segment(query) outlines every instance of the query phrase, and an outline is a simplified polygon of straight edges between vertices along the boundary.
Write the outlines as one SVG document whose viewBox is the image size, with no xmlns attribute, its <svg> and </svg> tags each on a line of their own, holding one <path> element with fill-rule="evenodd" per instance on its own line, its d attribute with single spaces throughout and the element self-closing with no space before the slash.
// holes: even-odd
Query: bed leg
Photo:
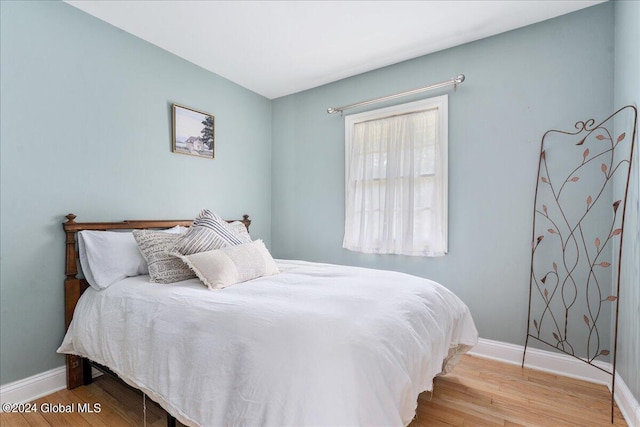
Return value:
<svg viewBox="0 0 640 427">
<path fill-rule="evenodd" d="M 176 427 L 176 418 L 171 415 L 167 412 L 167 427 Z"/>
<path fill-rule="evenodd" d="M 92 369 L 89 360 L 75 355 L 66 355 L 67 388 L 72 389 L 84 385 L 92 384 Z"/>
</svg>

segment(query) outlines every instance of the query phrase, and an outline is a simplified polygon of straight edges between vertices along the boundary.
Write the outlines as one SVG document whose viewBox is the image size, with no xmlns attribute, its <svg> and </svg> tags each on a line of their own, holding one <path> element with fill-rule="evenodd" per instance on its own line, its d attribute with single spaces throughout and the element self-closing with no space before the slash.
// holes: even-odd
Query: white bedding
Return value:
<svg viewBox="0 0 640 427">
<path fill-rule="evenodd" d="M 256 279 L 218 291 L 208 290 L 197 278 L 169 285 L 151 284 L 147 275 L 127 278 L 101 291 L 88 288 L 78 303 L 70 327 L 58 352 L 83 356 L 109 367 L 128 383 L 142 390 L 184 424 L 205 426 L 366 425 L 400 426 L 408 424 L 414 416 L 419 392 L 432 389 L 432 379 L 443 370 L 443 360 L 467 350 L 477 342 L 477 332 L 467 307 L 451 292 L 433 281 L 395 272 L 295 261 L 277 260 L 281 274 Z"/>
</svg>

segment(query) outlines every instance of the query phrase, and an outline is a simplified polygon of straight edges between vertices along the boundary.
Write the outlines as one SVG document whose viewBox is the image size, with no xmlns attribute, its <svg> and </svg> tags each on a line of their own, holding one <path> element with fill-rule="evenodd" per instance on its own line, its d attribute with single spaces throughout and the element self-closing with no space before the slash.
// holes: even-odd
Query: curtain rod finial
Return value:
<svg viewBox="0 0 640 427">
<path fill-rule="evenodd" d="M 456 76 L 454 80 L 456 84 L 462 83 L 465 79 L 465 75 L 461 74 L 457 76 Z"/>
<path fill-rule="evenodd" d="M 338 111 L 333 108 L 334 107 L 331 107 L 327 108 L 327 113 L 329 114 L 333 114 L 337 112 Z"/>
</svg>

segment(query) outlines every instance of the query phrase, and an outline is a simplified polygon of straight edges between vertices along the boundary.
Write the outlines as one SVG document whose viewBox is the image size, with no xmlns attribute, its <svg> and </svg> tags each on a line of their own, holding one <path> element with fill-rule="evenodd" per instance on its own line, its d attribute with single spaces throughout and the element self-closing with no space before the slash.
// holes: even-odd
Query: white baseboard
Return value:
<svg viewBox="0 0 640 427">
<path fill-rule="evenodd" d="M 528 347 L 525 363 L 526 367 L 555 374 L 601 384 L 611 385 L 611 375 L 589 365 L 573 357 L 563 354 Z M 521 365 L 523 356 L 524 347 L 519 345 L 512 344 L 484 339 L 481 338 L 476 346 L 472 349 L 470 353 L 481 357 L 492 359 L 511 364 Z M 611 372 L 612 368 L 610 363 L 596 362 L 595 364 L 601 368 Z"/>
<path fill-rule="evenodd" d="M 66 388 L 66 367 L 63 366 L 20 380 L 0 386 L 0 404 L 11 403 L 23 403 L 30 402 L 39 398 L 56 392 Z M 94 378 L 103 374 L 92 368 L 92 377 Z M 2 412 L 1 406 L 0 412 Z"/>
<path fill-rule="evenodd" d="M 616 387 L 615 398 L 616 402 L 625 419 L 630 427 L 640 427 L 640 405 L 626 384 L 618 374 L 616 374 L 616 378 L 615 389 Z"/>
<path fill-rule="evenodd" d="M 587 364 L 580 360 L 571 356 L 528 347 L 525 362 L 525 366 L 532 369 L 606 385 L 611 390 L 611 375 Z M 491 359 L 510 364 L 521 365 L 525 347 L 512 344 L 484 339 L 481 338 L 470 354 L 480 357 Z M 632 427 L 640 427 L 640 405 L 620 376 L 616 373 L 615 392 L 615 400 L 628 425 Z M 612 364 L 603 362 L 595 362 L 597 366 L 609 372 L 612 372 Z"/>
<path fill-rule="evenodd" d="M 63 389 L 66 387 L 66 370 L 65 365 L 45 372 L 20 380 L 4 385 L 0 387 L 0 401 L 4 407 L 4 403 L 22 403 L 31 401 Z"/>
<path fill-rule="evenodd" d="M 610 389 L 611 383 L 611 376 L 570 356 L 528 347 L 525 366 L 533 369 L 607 385 Z M 0 403 L 18 403 L 29 402 L 60 390 L 66 388 L 66 367 L 62 366 L 24 379 L 0 386 Z M 524 347 L 522 346 L 484 339 L 480 339 L 478 343 L 469 354 L 506 363 L 521 365 Z M 615 400 L 629 426 L 640 427 L 640 405 L 620 376 L 616 375 L 616 386 Z M 611 372 L 611 365 L 607 363 L 597 363 L 602 368 Z M 93 377 L 100 375 L 99 371 L 93 370 Z"/>
</svg>

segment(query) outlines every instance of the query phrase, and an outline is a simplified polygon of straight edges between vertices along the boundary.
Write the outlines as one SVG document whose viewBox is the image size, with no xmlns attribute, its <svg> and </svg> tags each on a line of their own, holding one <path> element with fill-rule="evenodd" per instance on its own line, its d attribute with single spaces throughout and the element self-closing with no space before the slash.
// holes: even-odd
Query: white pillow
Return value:
<svg viewBox="0 0 640 427">
<path fill-rule="evenodd" d="M 148 274 L 147 264 L 139 250 L 136 242 L 131 232 L 118 232 L 83 230 L 78 233 L 78 240 L 81 266 L 84 275 L 89 284 L 99 290 L 104 289 L 117 281 L 127 277 Z"/>
<path fill-rule="evenodd" d="M 189 229 L 190 228 L 178 225 L 168 229 L 158 230 L 156 231 L 160 231 L 172 234 L 185 234 Z"/>
<path fill-rule="evenodd" d="M 261 239 L 252 242 L 238 245 L 230 246 L 220 249 L 197 253 L 180 257 L 196 274 L 201 281 L 211 289 L 220 289 L 255 278 L 279 273 L 277 266 Z"/>
<path fill-rule="evenodd" d="M 83 230 L 78 233 L 78 242 L 81 267 L 85 278 L 91 286 L 99 290 L 104 289 L 119 280 L 133 276 L 148 274 L 147 262 L 142 255 L 134 238 L 132 232 L 101 231 Z M 162 230 L 167 233 L 176 234 L 185 234 L 188 228 L 180 226 L 176 226 L 170 229 Z"/>
<path fill-rule="evenodd" d="M 242 221 L 234 221 L 230 223 L 229 222 L 229 226 L 245 239 L 243 243 L 247 243 L 251 241 L 252 240 L 247 229 L 245 225 Z"/>
</svg>

